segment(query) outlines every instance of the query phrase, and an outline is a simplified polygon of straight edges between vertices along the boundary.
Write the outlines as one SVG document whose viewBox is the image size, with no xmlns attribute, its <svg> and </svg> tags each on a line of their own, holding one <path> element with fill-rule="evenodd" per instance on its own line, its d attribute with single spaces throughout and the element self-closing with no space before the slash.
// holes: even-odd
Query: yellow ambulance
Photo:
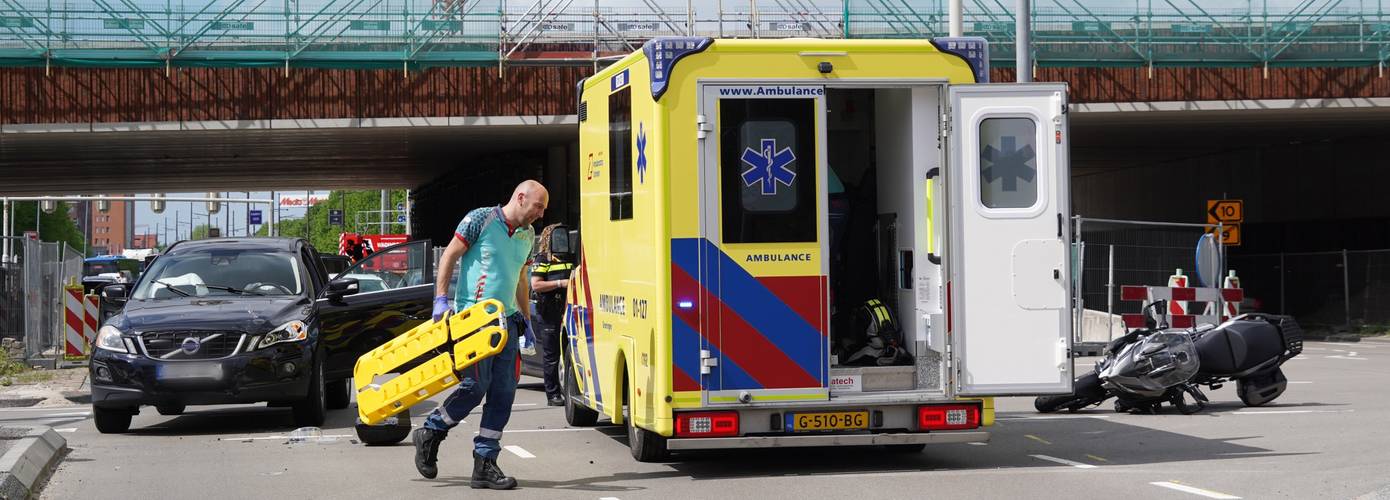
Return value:
<svg viewBox="0 0 1390 500">
<path fill-rule="evenodd" d="M 984 39 L 970 37 L 928 40 L 732 40 L 659 38 L 579 83 L 579 237 L 553 244 L 577 246 L 579 265 L 570 283 L 562 340 L 566 420 L 572 425 L 593 425 L 601 416 L 628 427 L 633 457 L 642 461 L 662 460 L 672 452 L 720 448 L 881 445 L 900 451 L 920 451 L 926 444 L 986 441 L 996 396 L 1068 393 L 1071 389 L 1067 89 L 1062 83 L 988 84 L 988 49 Z"/>
</svg>

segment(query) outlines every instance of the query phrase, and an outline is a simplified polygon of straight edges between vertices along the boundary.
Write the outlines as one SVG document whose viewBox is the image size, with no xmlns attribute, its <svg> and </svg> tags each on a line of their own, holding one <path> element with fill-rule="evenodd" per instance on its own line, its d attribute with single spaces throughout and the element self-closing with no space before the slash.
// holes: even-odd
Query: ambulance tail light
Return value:
<svg viewBox="0 0 1390 500">
<path fill-rule="evenodd" d="M 980 427 L 980 409 L 978 405 L 964 404 L 956 404 L 952 405 L 939 405 L 919 406 L 918 411 L 918 422 L 919 430 L 957 430 L 972 429 Z"/>
<path fill-rule="evenodd" d="M 675 433 L 677 437 L 736 437 L 739 432 L 739 417 L 736 411 L 717 411 L 715 412 L 701 412 L 681 413 L 677 414 Z"/>
</svg>

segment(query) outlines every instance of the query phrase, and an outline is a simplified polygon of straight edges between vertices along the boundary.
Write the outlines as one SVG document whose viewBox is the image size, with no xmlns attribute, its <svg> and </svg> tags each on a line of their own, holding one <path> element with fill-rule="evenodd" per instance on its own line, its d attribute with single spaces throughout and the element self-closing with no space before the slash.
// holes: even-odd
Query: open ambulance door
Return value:
<svg viewBox="0 0 1390 500">
<path fill-rule="evenodd" d="M 1068 249 L 1070 245 L 1066 105 L 1066 85 L 1058 83 L 957 85 L 949 87 L 947 195 L 948 211 L 946 267 L 948 327 L 951 337 L 954 385 L 957 395 L 1028 395 L 1066 393 L 1072 389 L 1070 352 L 1071 324 Z"/>
</svg>

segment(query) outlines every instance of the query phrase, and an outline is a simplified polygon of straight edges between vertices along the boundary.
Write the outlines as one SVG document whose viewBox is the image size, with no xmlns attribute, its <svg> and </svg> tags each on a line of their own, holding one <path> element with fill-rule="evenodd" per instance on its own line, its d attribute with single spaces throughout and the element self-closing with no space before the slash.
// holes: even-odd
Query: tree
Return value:
<svg viewBox="0 0 1390 500">
<path fill-rule="evenodd" d="M 84 243 L 85 238 L 74 221 L 69 216 L 69 209 L 68 204 L 59 202 L 53 213 L 41 213 L 38 230 L 41 241 L 52 242 L 64 242 L 74 249 L 80 251 L 86 251 L 87 247 Z M 35 214 L 39 209 L 39 202 L 11 202 L 11 215 L 14 219 L 16 235 L 21 235 L 26 231 L 31 231 L 35 229 Z"/>
<path fill-rule="evenodd" d="M 283 237 L 307 237 L 315 248 L 322 252 L 336 253 L 341 232 L 351 232 L 377 234 L 382 232 L 379 225 L 370 225 L 356 226 L 358 212 L 380 211 L 380 191 L 332 191 L 326 200 L 308 209 L 305 218 L 283 220 L 279 221 L 278 234 Z M 389 194 L 388 210 L 394 210 L 395 204 L 405 202 L 405 190 L 391 190 Z M 344 226 L 329 225 L 329 212 L 336 209 L 344 209 Z M 392 224 L 387 227 L 387 233 L 404 232 L 404 224 Z M 257 232 L 256 236 L 267 236 L 269 227 L 263 225 Z M 365 215 L 363 219 L 372 219 Z"/>
</svg>

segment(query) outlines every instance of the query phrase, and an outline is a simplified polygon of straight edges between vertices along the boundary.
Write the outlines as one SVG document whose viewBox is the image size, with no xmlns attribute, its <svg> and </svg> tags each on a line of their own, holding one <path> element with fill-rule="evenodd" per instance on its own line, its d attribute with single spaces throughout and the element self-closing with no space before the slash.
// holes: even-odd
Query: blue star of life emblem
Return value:
<svg viewBox="0 0 1390 500">
<path fill-rule="evenodd" d="M 984 159 L 990 162 L 991 166 L 983 168 L 982 173 L 986 182 L 992 182 L 996 179 L 1002 179 L 1002 191 L 1014 192 L 1018 190 L 1018 183 L 1020 179 L 1029 182 L 1033 181 L 1037 170 L 1028 164 L 1037 156 L 1031 145 L 1017 146 L 1017 138 L 1013 136 L 1004 136 L 1000 138 L 1001 149 L 995 149 L 991 144 L 985 147 L 982 155 Z"/>
<path fill-rule="evenodd" d="M 775 139 L 762 139 L 760 143 L 761 151 L 750 148 L 746 148 L 741 157 L 742 162 L 751 166 L 741 174 L 746 186 L 750 187 L 757 183 L 761 183 L 761 195 L 777 195 L 777 182 L 790 187 L 796 176 L 796 172 L 787 167 L 797 158 L 789 147 L 777 151 Z"/>
<path fill-rule="evenodd" d="M 638 154 L 636 162 L 636 167 L 639 174 L 639 183 L 644 183 L 644 175 L 647 168 L 647 159 L 645 155 L 645 147 L 647 143 L 643 124 L 639 122 L 639 132 L 637 136 L 636 143 Z"/>
</svg>

